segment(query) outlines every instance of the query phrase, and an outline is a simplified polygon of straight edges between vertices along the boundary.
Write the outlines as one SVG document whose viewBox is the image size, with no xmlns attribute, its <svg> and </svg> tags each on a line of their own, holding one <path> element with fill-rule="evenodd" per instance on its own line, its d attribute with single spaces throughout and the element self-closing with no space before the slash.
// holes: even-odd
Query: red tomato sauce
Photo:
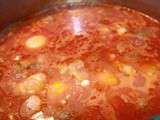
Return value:
<svg viewBox="0 0 160 120">
<path fill-rule="evenodd" d="M 1 99 L 0 104 L 0 120 L 145 120 L 154 115 L 160 113 L 160 93 L 159 95 L 160 85 L 160 26 L 159 22 L 139 12 L 118 6 L 103 5 L 105 6 L 100 6 L 86 7 L 74 9 L 62 9 L 56 12 L 49 12 L 43 13 L 38 16 L 21 23 L 16 24 L 10 31 L 0 38 L 2 42 L 0 45 L 0 95 Z"/>
</svg>

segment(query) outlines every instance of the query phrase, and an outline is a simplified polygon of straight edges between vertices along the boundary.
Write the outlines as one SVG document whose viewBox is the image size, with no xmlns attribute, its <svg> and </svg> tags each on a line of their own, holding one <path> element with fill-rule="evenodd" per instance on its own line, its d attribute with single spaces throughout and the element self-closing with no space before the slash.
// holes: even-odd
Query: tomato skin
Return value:
<svg viewBox="0 0 160 120">
<path fill-rule="evenodd" d="M 116 115 L 115 117 L 115 112 L 111 105 L 108 104 L 108 103 L 105 105 L 94 105 L 85 107 L 75 118 L 74 120 L 117 120 Z"/>
<path fill-rule="evenodd" d="M 115 120 L 113 119 L 114 117 L 112 115 L 113 113 L 108 114 L 108 115 L 104 113 L 104 108 L 99 106 L 88 106 L 90 107 L 85 107 L 82 112 L 83 113 L 79 113 L 81 114 L 77 117 L 76 118 L 75 120 Z M 105 112 L 109 112 L 110 110 L 109 109 Z"/>
<path fill-rule="evenodd" d="M 121 98 L 117 96 L 118 97 L 114 97 L 111 102 L 111 103 L 113 107 L 116 112 L 116 117 L 117 115 L 118 120 L 142 120 L 141 114 L 142 115 L 141 111 L 137 109 L 137 107 L 133 104 L 130 103 L 126 104 Z"/>
<path fill-rule="evenodd" d="M 149 109 L 147 113 L 147 117 L 145 118 L 150 118 L 150 117 L 155 115 L 159 115 L 160 111 L 160 93 L 159 95 L 160 87 L 160 86 L 159 77 L 157 81 L 155 81 L 153 89 L 152 87 L 149 92 L 150 96 L 149 105 Z"/>
<path fill-rule="evenodd" d="M 148 110 L 149 110 L 149 104 L 146 97 L 147 97 L 146 94 L 140 91 L 129 88 L 121 88 L 114 91 L 112 91 L 108 92 L 112 95 L 106 95 L 108 96 L 108 100 L 109 102 L 112 106 L 115 112 L 115 114 L 118 119 L 119 120 L 131 120 L 129 119 L 138 120 L 146 120 L 143 118 L 146 118 Z"/>
</svg>

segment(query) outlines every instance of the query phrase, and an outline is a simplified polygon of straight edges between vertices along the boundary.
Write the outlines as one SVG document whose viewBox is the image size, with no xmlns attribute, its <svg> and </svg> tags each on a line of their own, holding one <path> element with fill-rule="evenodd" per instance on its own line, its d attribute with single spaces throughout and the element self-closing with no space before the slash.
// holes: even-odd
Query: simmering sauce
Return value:
<svg viewBox="0 0 160 120">
<path fill-rule="evenodd" d="M 160 113 L 160 30 L 160 26 L 159 22 L 139 12 L 118 6 L 103 5 L 105 6 L 86 7 L 73 9 L 64 9 L 54 12 L 48 12 L 28 20 L 15 26 L 6 34 L 0 38 L 2 42 L 0 46 L 0 120 L 145 120 L 154 115 Z"/>
</svg>

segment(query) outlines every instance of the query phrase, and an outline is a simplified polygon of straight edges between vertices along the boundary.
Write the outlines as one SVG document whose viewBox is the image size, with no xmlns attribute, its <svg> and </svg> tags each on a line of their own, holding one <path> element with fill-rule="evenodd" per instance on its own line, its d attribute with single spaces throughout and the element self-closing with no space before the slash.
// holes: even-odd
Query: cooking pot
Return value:
<svg viewBox="0 0 160 120">
<path fill-rule="evenodd" d="M 69 7 L 89 5 L 90 6 L 105 4 L 106 3 L 115 5 L 119 5 L 134 9 L 146 14 L 158 20 L 160 20 L 160 9 L 159 4 L 160 6 L 160 1 L 158 0 L 116 0 L 44 0 L 34 0 L 30 1 L 24 0 L 0 0 L 0 30 L 2 30 L 8 26 L 8 25 L 12 24 L 17 21 L 25 20 L 29 16 L 31 16 L 35 14 L 40 12 L 40 13 L 50 9 L 53 10 L 60 9 L 64 7 Z M 153 120 L 155 119 L 153 118 L 152 118 Z"/>
<path fill-rule="evenodd" d="M 56 8 L 60 6 L 70 5 L 71 6 L 78 4 L 85 5 L 85 4 L 89 5 L 100 4 L 104 4 L 104 3 L 120 5 L 135 9 L 142 12 L 147 14 L 159 20 L 160 18 L 160 9 L 159 4 L 160 6 L 160 1 L 158 0 L 44 0 L 33 0 L 29 1 L 25 0 L 1 0 L 0 3 L 0 27 L 1 29 L 5 27 L 5 26 L 14 22 L 17 20 L 22 20 L 22 18 L 26 18 L 29 15 L 34 12 L 37 12 L 43 10 L 47 8 Z"/>
</svg>

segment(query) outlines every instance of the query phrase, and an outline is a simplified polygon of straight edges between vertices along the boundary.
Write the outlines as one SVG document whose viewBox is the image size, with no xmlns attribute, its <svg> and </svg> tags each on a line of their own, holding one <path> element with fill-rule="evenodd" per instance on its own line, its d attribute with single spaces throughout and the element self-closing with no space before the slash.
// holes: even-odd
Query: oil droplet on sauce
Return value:
<svg viewBox="0 0 160 120">
<path fill-rule="evenodd" d="M 53 93 L 59 95 L 63 94 L 65 91 L 66 87 L 64 83 L 57 81 L 58 82 L 54 82 L 52 86 L 53 87 L 52 90 L 53 88 Z"/>
<path fill-rule="evenodd" d="M 81 82 L 81 86 L 84 87 L 86 87 L 90 85 L 90 81 L 88 80 L 82 80 Z"/>
<path fill-rule="evenodd" d="M 117 30 L 118 35 L 124 35 L 127 31 L 128 30 L 124 27 L 120 27 L 119 25 L 119 28 Z"/>
<path fill-rule="evenodd" d="M 103 72 L 102 72 L 98 74 L 97 79 L 101 81 L 99 82 L 102 82 L 107 85 L 110 86 L 114 86 L 119 84 L 119 81 L 115 75 L 109 72 L 105 72 L 107 71 Z"/>
</svg>

